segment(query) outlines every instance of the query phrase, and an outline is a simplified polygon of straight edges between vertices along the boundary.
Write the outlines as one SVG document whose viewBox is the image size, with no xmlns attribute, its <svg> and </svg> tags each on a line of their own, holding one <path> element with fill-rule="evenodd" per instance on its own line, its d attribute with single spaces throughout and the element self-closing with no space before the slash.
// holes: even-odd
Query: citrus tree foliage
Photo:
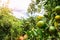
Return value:
<svg viewBox="0 0 60 40">
<path fill-rule="evenodd" d="M 42 40 L 43 36 L 45 32 L 43 32 L 47 26 L 46 23 L 45 25 L 46 19 L 45 20 L 44 16 L 40 16 L 32 17 L 32 16 L 28 18 L 26 19 L 27 20 L 23 19 L 23 23 L 21 27 L 23 27 L 23 34 L 22 35 L 28 34 L 26 35 L 28 36 L 26 40 Z"/>
<path fill-rule="evenodd" d="M 23 30 L 22 29 L 20 26 L 22 22 L 18 19 L 13 16 L 12 16 L 11 12 L 12 13 L 10 9 L 6 7 L 2 7 L 2 9 L 0 6 L 0 40 L 16 40 L 17 36 L 21 34 L 19 33 Z"/>
<path fill-rule="evenodd" d="M 40 12 L 42 5 L 45 7 L 46 8 L 44 8 L 46 13 L 42 16 L 30 16 L 29 18 L 20 20 L 11 15 L 10 13 L 12 13 L 9 8 L 4 7 L 0 8 L 0 40 L 60 40 L 60 0 L 32 0 L 32 4 L 31 2 L 28 8 L 28 12 L 32 14 L 32 13 L 39 12 Z M 38 5 L 39 5 L 39 6 L 38 7 Z M 39 10 L 38 11 L 38 9 L 39 9 Z"/>
<path fill-rule="evenodd" d="M 46 24 L 47 22 L 48 28 L 46 29 L 53 30 L 54 28 L 55 32 L 50 32 L 49 35 L 51 38 L 51 40 L 53 39 L 54 40 L 59 40 L 60 38 L 60 34 L 59 36 L 60 32 L 59 30 L 60 30 L 59 28 L 60 24 L 59 26 L 59 21 L 58 20 L 60 20 L 58 17 L 59 14 L 60 16 L 59 12 L 60 13 L 59 11 L 60 7 L 60 0 L 47 0 L 44 6 L 45 6 L 46 13 L 44 15 L 46 18 L 46 22 L 47 20 Z M 58 18 L 59 19 L 57 19 L 57 18 Z M 52 26 L 54 27 L 51 27 Z M 51 33 L 53 34 L 50 34 Z"/>
<path fill-rule="evenodd" d="M 40 2 L 42 1 L 43 3 L 43 0 L 32 0 L 32 1 L 29 6 L 27 10 L 28 10 L 28 13 L 39 12 L 41 11 L 41 8 L 42 4 Z"/>
<path fill-rule="evenodd" d="M 33 0 L 31 4 L 30 4 L 28 8 L 28 12 L 33 13 L 33 12 L 37 12 L 38 7 L 39 9 L 40 8 L 41 8 L 43 2 L 44 4 L 43 5 L 45 8 L 44 7 L 45 11 L 45 15 L 44 13 L 43 17 L 39 16 L 34 17 L 30 17 L 26 20 L 24 20 L 25 25 L 24 23 L 23 25 L 24 29 L 24 33 L 28 35 L 28 39 L 26 40 L 60 40 L 60 20 L 59 22 L 60 18 L 60 0 Z M 38 6 L 40 3 L 41 2 L 42 2 L 40 6 L 40 7 L 39 7 Z M 37 8 L 35 7 L 37 6 Z M 26 30 L 26 28 L 27 28 L 27 29 Z"/>
</svg>

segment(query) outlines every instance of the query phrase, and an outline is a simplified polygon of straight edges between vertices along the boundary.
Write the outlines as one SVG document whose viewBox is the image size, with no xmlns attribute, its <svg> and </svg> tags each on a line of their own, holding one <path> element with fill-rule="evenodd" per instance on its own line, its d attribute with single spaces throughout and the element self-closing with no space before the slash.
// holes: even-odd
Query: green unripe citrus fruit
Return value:
<svg viewBox="0 0 60 40">
<path fill-rule="evenodd" d="M 60 6 L 56 6 L 55 8 L 55 12 L 58 13 L 60 13 Z"/>
<path fill-rule="evenodd" d="M 50 26 L 49 29 L 49 31 L 55 31 L 55 27 L 54 26 Z"/>
<path fill-rule="evenodd" d="M 37 24 L 38 27 L 42 27 L 44 25 L 44 21 L 38 21 Z"/>
</svg>

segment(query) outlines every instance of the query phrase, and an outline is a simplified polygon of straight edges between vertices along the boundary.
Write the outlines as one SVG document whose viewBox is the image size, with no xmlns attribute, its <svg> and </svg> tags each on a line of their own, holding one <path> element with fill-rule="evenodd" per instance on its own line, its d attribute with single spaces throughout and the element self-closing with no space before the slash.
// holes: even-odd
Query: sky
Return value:
<svg viewBox="0 0 60 40">
<path fill-rule="evenodd" d="M 12 9 L 14 11 L 12 11 L 14 16 L 18 18 L 23 17 L 27 17 L 26 14 L 27 9 L 29 5 L 31 2 L 31 0 L 9 0 L 9 2 L 8 7 Z M 0 7 L 2 4 L 6 4 L 7 0 L 1 0 L 0 3 Z"/>
<path fill-rule="evenodd" d="M 13 9 L 23 10 L 27 11 L 26 10 L 28 7 L 29 3 L 31 3 L 31 0 L 10 0 L 10 2 L 9 7 Z"/>
<path fill-rule="evenodd" d="M 27 18 L 27 16 L 26 12 L 28 7 L 31 2 L 31 0 L 17 0 L 19 1 L 15 0 L 10 0 L 10 2 L 9 7 L 13 9 L 13 14 L 15 17 L 20 18 L 22 17 Z"/>
</svg>

